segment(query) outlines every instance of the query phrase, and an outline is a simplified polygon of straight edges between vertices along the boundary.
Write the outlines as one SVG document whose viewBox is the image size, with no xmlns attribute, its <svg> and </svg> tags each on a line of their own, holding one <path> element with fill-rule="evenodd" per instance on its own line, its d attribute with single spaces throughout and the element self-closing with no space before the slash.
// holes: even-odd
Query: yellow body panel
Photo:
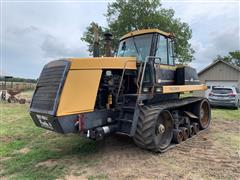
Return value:
<svg viewBox="0 0 240 180">
<path fill-rule="evenodd" d="M 196 91 L 200 91 L 207 90 L 207 86 L 206 86 L 202 84 L 200 85 L 175 85 L 167 86 L 163 86 L 163 94 L 174 93 L 183 92 Z"/>
<path fill-rule="evenodd" d="M 98 88 L 102 72 L 102 70 L 70 70 L 68 73 L 63 89 L 60 99 L 60 100 L 57 112 L 57 116 L 67 115 L 93 111 L 95 104 Z"/>
<path fill-rule="evenodd" d="M 71 63 L 69 71 L 66 78 L 60 98 L 57 112 L 57 116 L 60 116 L 88 112 L 92 112 L 94 109 L 97 94 L 102 72 L 103 69 L 132 69 L 132 70 L 136 69 L 136 58 L 132 57 L 117 58 L 113 57 L 99 57 L 97 58 L 71 58 L 67 60 Z"/>
<path fill-rule="evenodd" d="M 73 58 L 68 60 L 71 61 L 71 65 L 70 69 L 124 69 L 124 67 L 127 69 L 136 69 L 136 57 L 98 57 L 94 58 Z"/>
<path fill-rule="evenodd" d="M 142 29 L 144 30 L 139 30 L 131 32 L 128 33 L 120 38 L 120 40 L 133 36 L 144 34 L 153 33 L 158 33 L 168 37 L 171 37 L 172 35 L 171 33 L 165 32 L 158 29 Z"/>
</svg>

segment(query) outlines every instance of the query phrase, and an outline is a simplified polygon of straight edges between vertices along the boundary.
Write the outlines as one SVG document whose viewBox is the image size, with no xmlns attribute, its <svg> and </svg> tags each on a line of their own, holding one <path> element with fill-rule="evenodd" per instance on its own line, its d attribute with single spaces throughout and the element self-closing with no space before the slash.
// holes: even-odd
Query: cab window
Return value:
<svg viewBox="0 0 240 180">
<path fill-rule="evenodd" d="M 172 40 L 167 38 L 167 37 L 160 35 L 159 36 L 157 46 L 155 57 L 156 56 L 161 58 L 161 61 L 158 59 L 155 60 L 156 63 L 159 63 L 169 65 L 174 65 L 173 50 L 173 45 Z"/>
<path fill-rule="evenodd" d="M 150 55 L 150 54 L 152 39 L 153 34 L 143 34 L 145 35 L 133 36 L 123 40 L 120 42 L 117 54 L 118 57 L 138 57 L 136 58 L 140 61 L 145 61 L 145 58 Z"/>
<path fill-rule="evenodd" d="M 159 35 L 159 37 L 157 45 L 156 57 L 160 57 L 161 59 L 161 64 L 168 64 L 168 60 L 167 49 L 168 45 L 167 47 L 167 38 L 161 35 Z M 160 60 L 158 59 L 157 58 L 155 62 L 157 63 L 160 63 Z"/>
</svg>

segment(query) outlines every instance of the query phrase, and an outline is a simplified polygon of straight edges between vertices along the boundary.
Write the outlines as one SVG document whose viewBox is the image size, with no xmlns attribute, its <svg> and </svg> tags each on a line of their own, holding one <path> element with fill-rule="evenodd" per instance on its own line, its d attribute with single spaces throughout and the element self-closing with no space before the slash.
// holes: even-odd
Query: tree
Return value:
<svg viewBox="0 0 240 180">
<path fill-rule="evenodd" d="M 233 65 L 236 66 L 240 67 L 240 51 L 238 50 L 235 51 L 227 53 L 229 54 L 225 56 L 216 55 L 218 56 L 215 58 L 214 57 L 214 61 L 216 61 L 221 60 Z"/>
<path fill-rule="evenodd" d="M 175 50 L 175 55 L 179 63 L 187 64 L 193 60 L 193 55 L 194 51 L 191 47 L 191 45 L 189 42 L 192 36 L 192 32 L 187 23 L 181 22 L 180 18 L 174 18 L 174 13 L 175 13 L 173 9 L 165 9 L 161 7 L 160 0 L 116 0 L 116 2 L 110 3 L 108 5 L 106 16 L 108 24 L 109 31 L 113 33 L 113 49 L 117 48 L 119 38 L 125 34 L 131 31 L 135 30 L 153 28 L 157 28 L 167 32 L 171 32 L 175 34 L 175 43 L 176 41 Z M 85 36 L 91 34 L 88 27 L 83 39 L 88 43 L 88 47 L 92 46 L 90 39 Z M 92 52 L 91 48 L 88 49 Z"/>
<path fill-rule="evenodd" d="M 104 54 L 104 37 L 103 35 L 106 30 L 107 32 L 107 28 L 102 27 L 97 24 L 98 23 L 92 22 L 91 21 L 90 25 L 89 25 L 84 33 L 82 38 L 80 39 L 82 40 L 86 42 L 87 42 L 88 46 L 88 50 L 92 56 L 93 50 L 94 32 L 93 27 L 94 26 L 98 27 L 99 39 L 99 54 L 102 55 Z"/>
<path fill-rule="evenodd" d="M 240 67 L 240 50 L 236 50 L 238 51 L 230 52 L 229 53 L 230 57 L 231 55 L 232 60 L 232 64 L 237 66 Z"/>
</svg>

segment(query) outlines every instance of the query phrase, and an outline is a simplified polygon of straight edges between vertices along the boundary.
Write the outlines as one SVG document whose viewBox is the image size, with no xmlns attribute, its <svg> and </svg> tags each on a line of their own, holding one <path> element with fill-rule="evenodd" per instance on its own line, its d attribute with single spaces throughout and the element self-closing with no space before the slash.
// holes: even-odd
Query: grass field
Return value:
<svg viewBox="0 0 240 180">
<path fill-rule="evenodd" d="M 108 156 L 103 156 L 106 152 L 101 148 L 97 142 L 83 139 L 78 136 L 80 135 L 63 135 L 41 129 L 35 126 L 28 113 L 28 104 L 23 105 L 15 104 L 1 103 L 0 136 L 1 140 L 0 155 L 0 179 L 73 179 L 70 177 L 83 177 L 87 179 L 111 179 L 110 173 L 96 170 L 104 161 L 109 162 L 106 160 Z M 226 148 L 233 153 L 239 153 L 240 139 L 239 131 L 227 131 L 224 135 L 217 131 L 213 133 L 212 137 L 216 139 L 215 145 L 217 146 Z M 214 123 L 222 123 L 234 122 L 234 126 L 239 125 L 240 119 L 240 110 L 222 109 L 213 109 L 212 114 Z M 149 154 L 152 156 L 149 152 L 140 150 L 131 144 L 129 148 L 132 153 L 133 154 L 127 155 L 127 159 L 134 157 L 137 164 L 139 159 L 143 158 Z M 170 158 L 165 158 L 170 154 L 164 153 L 158 158 L 162 158 L 165 164 L 172 161 L 174 165 L 175 160 Z M 181 170 L 170 163 L 167 167 L 179 170 L 181 174 Z M 117 157 L 121 159 L 120 154 L 117 153 L 112 157 L 114 162 Z M 135 157 L 137 152 L 141 153 L 143 157 Z M 112 147 L 114 155 L 116 146 L 114 144 Z M 124 144 L 123 142 L 123 148 L 130 145 Z M 114 171 L 118 171 L 118 167 L 115 167 Z M 112 169 L 114 164 L 109 163 Z M 155 158 L 159 156 L 154 156 L 150 158 Z M 126 176 L 131 180 L 131 177 Z M 206 177 L 211 177 L 210 175 Z"/>
</svg>

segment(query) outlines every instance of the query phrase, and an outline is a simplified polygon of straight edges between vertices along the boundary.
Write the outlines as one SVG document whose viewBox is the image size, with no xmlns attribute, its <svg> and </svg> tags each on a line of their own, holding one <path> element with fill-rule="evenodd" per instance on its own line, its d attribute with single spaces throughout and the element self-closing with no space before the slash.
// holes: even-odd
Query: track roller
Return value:
<svg viewBox="0 0 240 180">
<path fill-rule="evenodd" d="M 193 123 L 192 123 L 194 131 L 194 134 L 198 134 L 199 132 L 199 124 L 195 122 Z"/>
<path fill-rule="evenodd" d="M 193 125 L 189 125 L 188 127 L 189 131 L 189 137 L 191 137 L 195 135 L 194 129 Z"/>
<path fill-rule="evenodd" d="M 182 142 L 183 140 L 183 131 L 178 129 L 174 129 L 173 132 L 173 142 L 177 143 L 178 144 Z"/>
<path fill-rule="evenodd" d="M 188 140 L 189 134 L 189 129 L 185 127 L 181 127 L 178 129 L 182 130 L 183 134 L 183 140 L 184 142 L 187 138 Z"/>
</svg>

